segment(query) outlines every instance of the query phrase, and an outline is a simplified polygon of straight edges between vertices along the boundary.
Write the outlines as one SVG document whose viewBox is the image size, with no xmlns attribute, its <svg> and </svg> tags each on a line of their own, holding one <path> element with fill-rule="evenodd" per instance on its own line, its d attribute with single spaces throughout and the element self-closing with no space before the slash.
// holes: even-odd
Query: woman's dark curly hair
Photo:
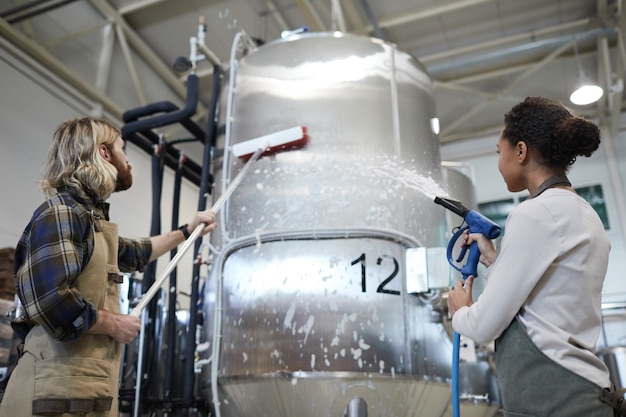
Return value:
<svg viewBox="0 0 626 417">
<path fill-rule="evenodd" d="M 504 117 L 505 125 L 502 136 L 513 145 L 521 141 L 525 142 L 528 147 L 538 152 L 544 164 L 549 167 L 565 171 L 575 162 L 578 156 L 590 156 L 598 149 L 600 142 L 600 130 L 596 124 L 581 117 L 575 116 L 561 103 L 555 100 L 539 97 L 527 97 L 524 101 L 514 106 Z"/>
</svg>

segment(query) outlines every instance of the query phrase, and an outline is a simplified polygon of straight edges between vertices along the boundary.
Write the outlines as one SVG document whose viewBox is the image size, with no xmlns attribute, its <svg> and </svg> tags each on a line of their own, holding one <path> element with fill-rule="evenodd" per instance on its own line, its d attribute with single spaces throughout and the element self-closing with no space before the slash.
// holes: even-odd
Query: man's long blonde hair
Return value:
<svg viewBox="0 0 626 417">
<path fill-rule="evenodd" d="M 119 130 L 107 121 L 85 117 L 66 121 L 59 126 L 55 131 L 40 185 L 43 192 L 48 198 L 55 194 L 57 188 L 66 186 L 83 198 L 89 198 L 97 200 L 106 200 L 115 189 L 118 170 L 99 154 L 99 147 L 103 144 L 110 148 L 120 134 Z"/>
</svg>

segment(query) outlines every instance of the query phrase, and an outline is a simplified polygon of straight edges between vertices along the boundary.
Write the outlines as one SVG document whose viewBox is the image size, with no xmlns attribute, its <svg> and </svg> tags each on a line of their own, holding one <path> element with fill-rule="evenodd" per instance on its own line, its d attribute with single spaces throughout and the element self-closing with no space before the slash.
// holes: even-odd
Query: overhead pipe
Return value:
<svg viewBox="0 0 626 417">
<path fill-rule="evenodd" d="M 437 65 L 427 65 L 428 73 L 434 77 L 447 71 L 452 71 L 475 64 L 484 64 L 485 62 L 503 58 L 541 48 L 554 47 L 560 46 L 575 41 L 580 41 L 591 38 L 611 35 L 616 33 L 615 28 L 601 28 L 591 30 L 576 34 L 568 35 L 522 44 L 501 50 L 480 55 L 474 55 L 464 59 L 460 58 L 456 58 L 454 63 L 448 63 Z"/>
<path fill-rule="evenodd" d="M 538 38 L 544 36 L 550 36 L 554 33 L 584 29 L 590 26 L 592 20 L 591 17 L 570 22 L 530 31 L 505 37 L 500 37 L 496 39 L 447 50 L 419 57 L 420 62 L 425 65 L 435 61 L 447 59 L 454 59 L 461 55 L 472 53 L 485 49 L 490 49 L 499 48 L 516 42 L 529 43 Z"/>
<path fill-rule="evenodd" d="M 196 74 L 192 73 L 188 75 L 187 84 L 187 99 L 185 107 L 181 109 L 171 111 L 164 114 L 145 119 L 132 121 L 123 126 L 122 131 L 122 136 L 140 131 L 147 130 L 179 123 L 183 125 L 186 129 L 202 142 L 205 142 L 205 132 L 191 119 L 196 113 L 199 94 L 199 80 Z M 140 109 L 133 110 L 133 115 L 142 113 L 142 111 L 147 114 L 147 110 Z M 122 116 L 126 121 L 126 115 Z"/>
</svg>

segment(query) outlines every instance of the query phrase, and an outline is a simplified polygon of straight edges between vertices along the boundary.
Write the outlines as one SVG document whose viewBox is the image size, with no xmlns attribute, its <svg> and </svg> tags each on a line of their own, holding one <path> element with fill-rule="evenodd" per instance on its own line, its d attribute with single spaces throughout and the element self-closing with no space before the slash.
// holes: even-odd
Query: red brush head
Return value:
<svg viewBox="0 0 626 417">
<path fill-rule="evenodd" d="M 281 152 L 295 150 L 303 148 L 308 142 L 309 138 L 306 126 L 301 126 L 302 133 L 302 137 L 298 139 L 289 141 L 275 146 L 271 146 L 266 149 L 261 155 L 261 157 Z M 255 152 L 251 152 L 238 157 L 244 161 L 247 161 L 253 154 Z"/>
</svg>

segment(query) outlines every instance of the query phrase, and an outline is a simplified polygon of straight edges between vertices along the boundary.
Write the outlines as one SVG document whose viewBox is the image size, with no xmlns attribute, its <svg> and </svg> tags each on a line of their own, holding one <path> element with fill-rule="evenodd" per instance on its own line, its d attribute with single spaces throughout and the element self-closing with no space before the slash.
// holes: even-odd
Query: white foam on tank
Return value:
<svg viewBox="0 0 626 417">
<path fill-rule="evenodd" d="M 315 364 L 316 360 L 315 354 L 311 354 L 311 369 L 314 369 L 315 368 Z"/>
<path fill-rule="evenodd" d="M 306 324 L 302 326 L 298 329 L 298 333 L 305 333 L 305 337 L 303 343 L 304 344 L 306 344 L 309 334 L 311 331 L 313 327 L 315 320 L 314 316 L 310 315 L 308 319 Z"/>
<path fill-rule="evenodd" d="M 358 343 L 360 348 L 363 350 L 368 350 L 370 349 L 370 345 L 369 345 L 361 338 Z"/>
<path fill-rule="evenodd" d="M 284 330 L 288 329 L 292 327 L 292 322 L 295 315 L 296 310 L 296 306 L 295 303 L 292 303 L 286 313 L 285 318 L 283 322 L 283 328 Z"/>
</svg>

